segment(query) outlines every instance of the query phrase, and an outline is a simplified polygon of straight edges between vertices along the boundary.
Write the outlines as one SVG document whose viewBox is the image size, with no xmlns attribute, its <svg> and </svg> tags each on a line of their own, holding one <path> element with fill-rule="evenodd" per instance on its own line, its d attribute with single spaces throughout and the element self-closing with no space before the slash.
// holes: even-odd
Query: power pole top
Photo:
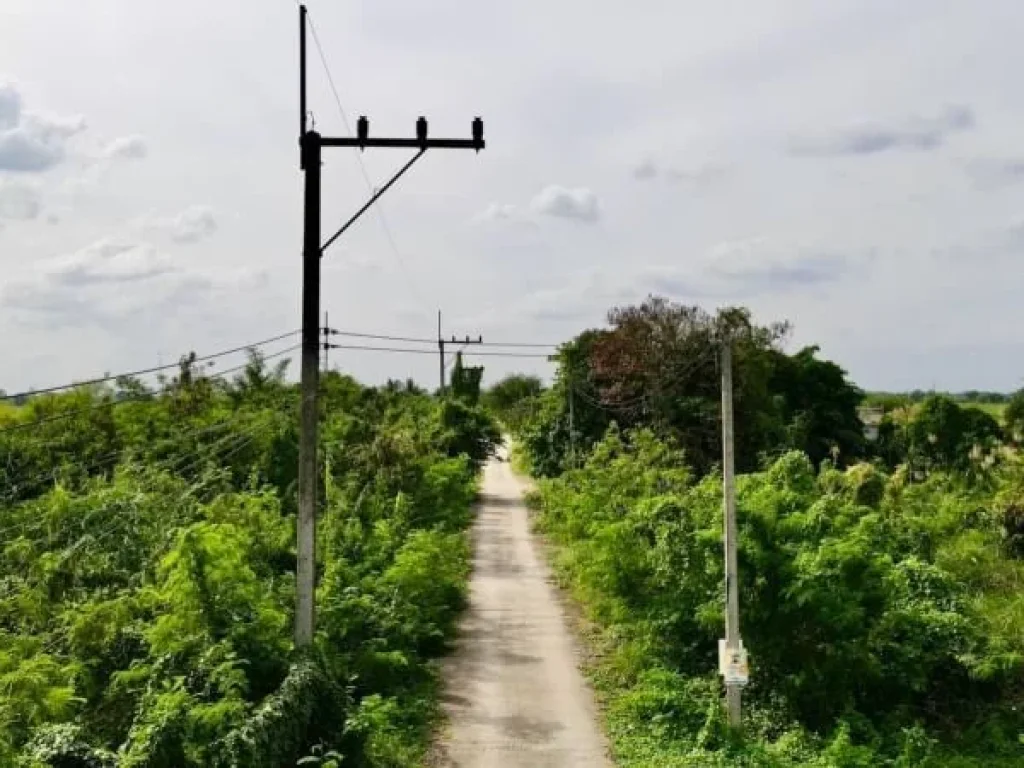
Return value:
<svg viewBox="0 0 1024 768">
<path fill-rule="evenodd" d="M 475 118 L 471 125 L 471 137 L 467 139 L 429 138 L 429 126 L 425 117 L 418 117 L 415 126 L 415 136 L 408 138 L 374 138 L 370 136 L 369 121 L 364 115 L 358 119 L 356 137 L 325 137 L 316 131 L 308 129 L 307 90 L 306 32 L 309 21 L 306 6 L 299 4 L 300 39 L 299 105 L 300 117 L 300 166 L 305 175 L 304 228 L 303 253 L 301 406 L 299 443 L 295 644 L 300 649 L 311 646 L 315 634 L 316 548 L 317 454 L 319 362 L 320 263 L 324 250 L 339 237 L 429 149 L 471 149 L 477 152 L 484 148 L 483 125 L 481 118 Z M 321 152 L 324 147 L 388 147 L 417 149 L 417 153 L 384 185 L 325 243 L 321 239 Z M 438 335 L 442 351 L 442 386 L 443 382 L 443 343 Z"/>
</svg>

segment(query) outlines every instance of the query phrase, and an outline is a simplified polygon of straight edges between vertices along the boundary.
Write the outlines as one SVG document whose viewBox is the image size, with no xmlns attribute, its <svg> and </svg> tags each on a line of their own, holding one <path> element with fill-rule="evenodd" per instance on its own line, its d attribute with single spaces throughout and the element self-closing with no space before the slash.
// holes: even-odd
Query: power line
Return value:
<svg viewBox="0 0 1024 768">
<path fill-rule="evenodd" d="M 57 479 L 56 471 L 74 469 L 90 473 L 110 462 L 116 462 L 130 451 L 126 448 L 118 448 L 87 463 L 64 464 L 54 470 L 49 470 L 12 486 L 10 493 L 0 498 L 0 502 L 6 503 L 14 500 L 18 493 L 27 488 L 34 488 L 44 482 Z M 166 445 L 180 442 L 238 423 L 238 418 L 230 417 L 205 427 L 191 430 L 183 434 L 170 437 L 165 440 Z M 282 350 L 264 359 L 271 359 L 297 349 L 297 346 L 286 350 Z M 222 372 L 218 376 L 224 376 L 247 367 L 243 365 L 230 370 Z M 154 466 L 159 467 L 163 462 L 157 462 Z M 103 405 L 115 405 L 118 403 L 104 403 Z M 221 439 L 212 444 L 219 445 Z M 169 461 L 178 461 L 181 457 Z"/>
<path fill-rule="evenodd" d="M 131 378 L 181 367 L 179 362 L 127 372 L 35 390 L 31 390 L 10 395 L 0 395 L 0 401 L 19 399 L 57 392 L 64 390 L 104 383 L 122 378 Z M 189 362 L 203 362 L 282 340 L 297 333 L 297 329 L 287 333 L 230 349 L 198 357 Z"/>
<path fill-rule="evenodd" d="M 177 456 L 147 465 L 146 469 L 147 473 L 164 472 L 179 477 L 193 470 L 203 463 L 215 459 L 222 463 L 251 443 L 256 437 L 259 430 L 271 423 L 273 419 L 273 414 L 257 418 L 239 432 L 230 434 L 217 440 L 209 446 L 202 446 L 205 450 L 196 458 L 192 456 Z M 62 549 L 65 553 L 78 547 L 83 540 L 90 539 L 97 543 L 118 529 L 120 520 L 116 519 L 98 532 L 86 532 L 75 542 Z M 46 524 L 46 520 L 38 520 L 33 522 L 25 521 L 0 529 L 3 538 L 9 538 L 12 531 L 19 530 L 19 536 L 40 531 Z M 87 520 L 109 510 L 117 504 L 118 500 L 90 511 Z M 194 483 L 187 493 L 192 493 L 195 487 Z"/>
<path fill-rule="evenodd" d="M 431 355 L 436 354 L 435 350 L 388 347 L 333 344 L 325 345 L 332 349 L 337 349 L 391 353 L 424 354 Z M 524 358 L 547 359 L 548 355 L 540 354 L 505 352 L 482 352 L 462 352 L 463 356 L 482 356 L 512 358 Z"/>
<path fill-rule="evenodd" d="M 509 342 L 483 342 L 484 346 L 502 347 L 511 348 L 556 348 L 561 345 L 548 343 L 531 343 Z"/>
<path fill-rule="evenodd" d="M 411 337 L 344 331 L 328 327 L 327 331 L 329 335 L 409 343 L 436 344 L 438 340 L 421 337 Z M 527 349 L 558 348 L 558 344 L 542 343 L 502 342 L 474 341 L 473 343 L 478 345 L 502 348 L 522 348 Z"/>
<path fill-rule="evenodd" d="M 484 356 L 510 358 L 529 358 L 549 360 L 549 355 L 537 353 L 496 352 L 482 351 L 468 351 L 463 353 L 464 356 Z"/>
<path fill-rule="evenodd" d="M 436 344 L 436 339 L 431 339 L 367 333 L 349 332 L 328 328 L 327 331 L 329 335 L 357 338 L 399 342 L 413 343 Z"/>
<path fill-rule="evenodd" d="M 113 400 L 105 400 L 94 403 L 90 406 L 69 411 L 63 411 L 58 414 L 31 421 L 14 424 L 0 429 L 0 435 L 24 429 L 28 429 L 82 415 L 102 408 L 118 406 L 125 402 L 137 402 L 146 400 L 166 394 L 174 389 L 175 384 L 169 384 L 161 389 L 123 396 Z M 243 364 L 212 375 L 203 377 L 208 380 L 220 379 L 243 370 L 249 367 L 249 362 L 243 362 Z M 263 355 L 264 361 L 293 352 L 303 345 L 294 344 L 287 348 Z M 243 347 L 248 349 L 253 347 Z M 73 386 L 82 386 L 78 384 Z"/>
</svg>

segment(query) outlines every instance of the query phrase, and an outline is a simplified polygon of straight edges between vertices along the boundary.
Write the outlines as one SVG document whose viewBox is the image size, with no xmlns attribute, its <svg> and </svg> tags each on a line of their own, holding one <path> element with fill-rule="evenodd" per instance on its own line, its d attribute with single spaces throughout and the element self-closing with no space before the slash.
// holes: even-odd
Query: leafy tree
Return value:
<svg viewBox="0 0 1024 768">
<path fill-rule="evenodd" d="M 542 382 L 538 377 L 521 374 L 514 374 L 506 377 L 486 390 L 482 397 L 483 404 L 512 430 L 518 432 L 538 407 L 538 400 L 544 389 Z"/>
<path fill-rule="evenodd" d="M 856 411 L 863 397 L 863 392 L 847 381 L 845 372 L 834 363 L 817 359 L 818 347 L 806 347 L 791 356 L 775 351 L 772 356 L 774 364 L 769 386 L 779 399 L 782 420 L 787 426 L 787 446 L 805 452 L 816 465 L 830 457 L 848 463 L 864 455 L 865 443 L 862 423 Z"/>
<path fill-rule="evenodd" d="M 874 454 L 888 469 L 893 469 L 907 461 L 909 448 L 908 443 L 906 426 L 894 420 L 888 413 L 882 419 L 878 428 L 878 435 L 874 447 Z"/>
<path fill-rule="evenodd" d="M 483 367 L 464 366 L 462 353 L 458 351 L 451 376 L 451 391 L 453 396 L 471 405 L 475 405 L 479 402 L 481 390 L 481 382 L 483 374 Z"/>
<path fill-rule="evenodd" d="M 835 364 L 817 359 L 817 348 L 807 348 L 790 357 L 779 348 L 789 329 L 785 323 L 758 326 L 745 308 L 726 308 L 713 315 L 698 308 L 676 304 L 653 296 L 639 306 L 613 309 L 609 314 L 609 329 L 586 331 L 559 351 L 560 365 L 554 384 L 541 400 L 530 420 L 518 429 L 537 472 L 550 476 L 564 469 L 571 444 L 584 451 L 601 437 L 611 422 L 626 430 L 648 426 L 681 447 L 689 463 L 700 475 L 709 472 L 721 459 L 719 359 L 722 339 L 727 333 L 732 340 L 737 467 L 742 471 L 759 467 L 765 458 L 791 447 L 807 451 L 816 463 L 835 454 L 843 464 L 864 455 L 863 428 L 856 413 L 862 394 Z M 569 440 L 569 394 L 572 398 L 575 441 Z"/>
<path fill-rule="evenodd" d="M 961 408 L 950 396 L 932 395 L 922 402 L 908 428 L 909 449 L 912 460 L 919 461 L 928 469 L 968 469 L 979 452 L 990 451 L 1001 438 L 1002 432 L 997 421 L 985 412 L 974 408 Z"/>
<path fill-rule="evenodd" d="M 1024 388 L 1014 393 L 1010 398 L 1004 413 L 1004 419 L 1007 432 L 1010 439 L 1016 442 L 1020 442 L 1024 437 Z"/>
<path fill-rule="evenodd" d="M 737 462 L 740 467 L 755 466 L 771 435 L 779 430 L 767 385 L 771 365 L 766 353 L 784 336 L 785 326 L 754 326 L 746 309 L 726 309 L 713 316 L 696 307 L 679 305 L 654 296 L 638 306 L 612 309 L 609 314 L 610 330 L 586 332 L 562 352 L 564 373 L 558 375 L 564 386 L 572 388 L 583 445 L 599 440 L 605 426 L 613 420 L 625 429 L 648 424 L 683 447 L 688 459 L 701 472 L 708 471 L 721 455 L 718 416 L 720 397 L 718 362 L 721 335 L 727 331 L 734 336 L 734 351 L 737 423 L 747 427 L 737 431 Z"/>
<path fill-rule="evenodd" d="M 334 371 L 321 378 L 322 455 L 327 458 L 319 533 L 324 560 L 320 588 L 323 610 L 315 652 L 298 659 L 292 647 L 297 388 L 254 352 L 243 374 L 228 383 L 209 377 L 187 356 L 174 380 L 154 392 L 132 380 L 33 397 L 4 418 L 19 428 L 0 431 L 0 709 L 0 765 L 103 766 L 153 766 L 290 766 L 320 745 L 355 765 L 404 765 L 420 763 L 435 690 L 428 660 L 442 651 L 464 594 L 469 558 L 465 536 L 478 468 L 501 438 L 490 415 L 457 399 L 439 402 L 412 386 L 372 389 Z"/>
</svg>

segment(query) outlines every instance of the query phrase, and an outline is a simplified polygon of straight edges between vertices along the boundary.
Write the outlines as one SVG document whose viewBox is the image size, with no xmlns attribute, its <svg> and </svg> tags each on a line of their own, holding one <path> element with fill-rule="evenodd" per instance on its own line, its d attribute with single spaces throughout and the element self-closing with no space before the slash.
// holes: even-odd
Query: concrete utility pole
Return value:
<svg viewBox="0 0 1024 768">
<path fill-rule="evenodd" d="M 303 256 L 301 402 L 298 470 L 298 491 L 295 644 L 298 649 L 311 646 L 315 629 L 315 536 L 318 474 L 317 455 L 319 364 L 320 262 L 323 252 L 345 232 L 430 148 L 471 149 L 478 152 L 485 147 L 482 120 L 478 117 L 471 122 L 471 139 L 428 139 L 428 124 L 424 116 L 416 119 L 416 138 L 369 138 L 369 122 L 365 116 L 358 118 L 356 137 L 323 137 L 314 130 L 307 130 L 306 53 L 307 8 L 300 4 L 300 166 L 305 175 Z M 321 153 L 323 147 L 354 147 L 364 151 L 367 147 L 405 148 L 419 151 L 325 242 L 321 245 Z"/>
<path fill-rule="evenodd" d="M 443 396 L 446 389 L 446 369 L 447 365 L 445 356 L 447 344 L 458 344 L 463 346 L 483 343 L 482 335 L 475 339 L 471 339 L 468 335 L 463 339 L 458 339 L 453 335 L 449 340 L 445 340 L 442 335 L 441 310 L 438 310 L 438 335 L 437 340 L 439 352 L 439 395 Z"/>
<path fill-rule="evenodd" d="M 736 505 L 734 469 L 734 432 L 732 358 L 732 338 L 727 334 L 722 341 L 721 357 L 722 381 L 723 466 L 725 583 L 726 597 L 725 632 L 724 648 L 720 648 L 720 668 L 725 679 L 729 725 L 734 728 L 741 728 L 741 691 L 746 682 L 746 656 L 740 636 L 739 613 Z"/>
<path fill-rule="evenodd" d="M 318 475 L 317 468 L 318 394 L 319 380 L 319 333 L 321 208 L 320 203 L 321 181 L 321 147 L 319 134 L 310 130 L 303 136 L 302 157 L 305 170 L 302 311 L 302 343 L 300 385 L 301 396 L 298 475 L 297 549 L 295 643 L 298 648 L 312 644 L 315 618 L 315 519 Z"/>
</svg>

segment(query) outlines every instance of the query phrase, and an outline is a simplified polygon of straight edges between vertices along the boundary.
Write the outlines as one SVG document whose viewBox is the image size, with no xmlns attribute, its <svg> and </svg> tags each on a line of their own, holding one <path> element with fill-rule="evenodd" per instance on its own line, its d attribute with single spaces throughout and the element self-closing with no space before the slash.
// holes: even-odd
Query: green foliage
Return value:
<svg viewBox="0 0 1024 768">
<path fill-rule="evenodd" d="M 475 405 L 479 402 L 481 390 L 481 382 L 484 369 L 482 367 L 464 366 L 462 352 L 457 352 L 451 376 L 451 392 L 454 397 L 470 405 Z"/>
<path fill-rule="evenodd" d="M 1024 388 L 1014 393 L 1010 398 L 1004 412 L 1003 416 L 1007 432 L 1010 439 L 1016 443 L 1020 443 L 1024 438 Z"/>
<path fill-rule="evenodd" d="M 14 430 L 0 431 L 0 743 L 0 765 L 156 768 L 286 766 L 308 757 L 323 765 L 414 765 L 436 715 L 436 690 L 429 660 L 443 650 L 464 597 L 470 555 L 464 535 L 476 486 L 476 470 L 501 439 L 492 418 L 479 408 L 458 400 L 441 402 L 410 386 L 369 389 L 335 372 L 323 377 L 321 454 L 326 460 L 319 528 L 321 568 L 319 629 L 312 654 L 297 657 L 292 645 L 297 394 L 280 365 L 271 371 L 255 353 L 244 371 L 229 383 L 207 379 L 192 357 L 183 358 L 178 374 L 155 393 L 133 380 L 30 399 L 0 416 Z"/>
<path fill-rule="evenodd" d="M 964 471 L 971 469 L 973 464 L 986 455 L 990 455 L 1002 437 L 1002 431 L 997 421 L 983 411 L 972 408 L 962 408 L 949 397 L 936 395 L 929 397 L 922 402 L 908 426 L 907 435 L 909 458 L 914 465 L 923 469 L 953 469 Z"/>
<path fill-rule="evenodd" d="M 848 382 L 844 371 L 832 362 L 819 360 L 814 346 L 788 356 L 779 348 L 788 331 L 787 324 L 756 325 L 745 308 L 725 308 L 714 314 L 653 297 L 640 305 L 613 309 L 609 314 L 610 329 L 586 331 L 560 349 L 560 366 L 553 387 L 532 402 L 530 418 L 513 425 L 538 475 L 551 477 L 570 467 L 570 445 L 584 453 L 614 421 L 625 431 L 647 427 L 682 448 L 689 464 L 700 476 L 711 472 L 721 457 L 719 356 L 724 333 L 732 338 L 737 467 L 742 471 L 757 469 L 767 458 L 791 448 L 806 452 L 817 465 L 827 457 L 847 465 L 865 455 L 863 428 L 856 411 L 864 393 Z M 569 434 L 570 399 L 574 434 Z"/>
<path fill-rule="evenodd" d="M 900 472 L 890 476 L 867 464 L 840 470 L 825 461 L 819 473 L 806 455 L 794 451 L 738 481 L 740 584 L 744 642 L 751 654 L 752 682 L 745 695 L 747 740 L 737 742 L 723 725 L 716 640 L 722 635 L 721 480 L 714 475 L 698 480 L 685 467 L 684 455 L 647 431 L 623 436 L 614 428 L 595 446 L 582 467 L 541 483 L 539 524 L 556 545 L 558 569 L 599 629 L 595 681 L 607 705 L 607 721 L 620 763 L 626 766 L 980 766 L 1021 764 L 1024 753 L 1024 611 L 1019 589 L 1024 565 L 1007 554 L 1003 512 L 1020 502 L 1024 465 L 1011 463 L 995 468 L 992 483 L 982 486 L 936 471 L 924 483 L 908 484 Z"/>
<path fill-rule="evenodd" d="M 483 394 L 482 401 L 486 408 L 512 431 L 518 433 L 534 413 L 538 405 L 538 399 L 544 390 L 541 380 L 533 375 L 514 374 L 506 377 L 492 386 Z"/>
<path fill-rule="evenodd" d="M 787 434 L 786 445 L 805 452 L 817 466 L 827 458 L 838 458 L 845 463 L 863 456 L 865 449 L 862 424 L 857 414 L 857 408 L 863 398 L 863 392 L 846 381 L 844 371 L 834 363 L 817 359 L 818 347 L 807 347 L 791 356 L 778 352 L 773 353 L 773 370 L 769 386 L 772 392 L 779 393 L 780 418 L 786 426 Z"/>
<path fill-rule="evenodd" d="M 440 407 L 440 429 L 436 436 L 437 443 L 450 457 L 467 456 L 475 468 L 479 468 L 492 455 L 502 440 L 499 428 L 491 416 L 481 408 L 467 405 L 460 400 L 444 400 Z"/>
</svg>

